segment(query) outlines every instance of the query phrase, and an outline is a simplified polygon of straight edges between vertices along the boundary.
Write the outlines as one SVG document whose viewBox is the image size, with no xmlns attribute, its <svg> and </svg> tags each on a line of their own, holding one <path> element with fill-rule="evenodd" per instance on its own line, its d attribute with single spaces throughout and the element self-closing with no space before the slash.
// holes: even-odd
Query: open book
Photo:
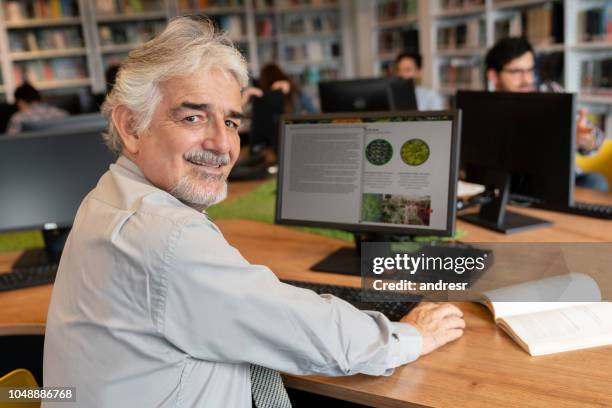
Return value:
<svg viewBox="0 0 612 408">
<path fill-rule="evenodd" d="M 572 273 L 507 287 L 486 292 L 482 302 L 490 309 L 497 324 L 515 341 L 532 356 L 536 356 L 607 345 L 612 345 L 612 302 L 601 302 L 601 293 L 595 281 L 587 275 Z"/>
</svg>

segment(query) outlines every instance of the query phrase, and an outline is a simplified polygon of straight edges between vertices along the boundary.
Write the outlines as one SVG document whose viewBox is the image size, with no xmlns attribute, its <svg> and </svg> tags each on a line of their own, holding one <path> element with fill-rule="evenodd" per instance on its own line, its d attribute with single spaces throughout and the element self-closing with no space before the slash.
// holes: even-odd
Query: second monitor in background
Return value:
<svg viewBox="0 0 612 408">
<path fill-rule="evenodd" d="M 414 84 L 413 80 L 405 80 L 397 78 L 375 78 L 371 79 L 365 79 L 319 82 L 319 96 L 321 104 L 321 111 L 325 113 L 360 112 L 414 111 L 418 109 Z"/>
<path fill-rule="evenodd" d="M 507 211 L 506 206 L 512 194 L 522 195 L 549 208 L 571 205 L 573 199 L 575 142 L 575 100 L 573 94 L 536 93 L 472 92 L 460 91 L 457 95 L 457 108 L 462 110 L 462 132 L 461 167 L 468 181 L 485 185 L 490 190 L 497 189 L 500 194 L 491 202 L 481 206 L 480 213 L 461 216 L 465 220 L 499 232 L 508 233 L 550 225 L 549 221 Z"/>
</svg>

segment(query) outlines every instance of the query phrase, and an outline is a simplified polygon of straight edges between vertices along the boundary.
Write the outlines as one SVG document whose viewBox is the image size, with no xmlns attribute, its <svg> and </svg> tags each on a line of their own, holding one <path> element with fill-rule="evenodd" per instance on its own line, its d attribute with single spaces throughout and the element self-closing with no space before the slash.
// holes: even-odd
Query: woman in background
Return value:
<svg viewBox="0 0 612 408">
<path fill-rule="evenodd" d="M 261 69 L 258 83 L 259 87 L 251 87 L 246 89 L 243 93 L 243 106 L 249 102 L 251 97 L 262 97 L 264 92 L 280 90 L 284 95 L 285 106 L 284 112 L 287 113 L 299 114 L 316 112 L 312 99 L 301 90 L 282 70 L 279 66 L 273 63 L 268 63 Z"/>
</svg>

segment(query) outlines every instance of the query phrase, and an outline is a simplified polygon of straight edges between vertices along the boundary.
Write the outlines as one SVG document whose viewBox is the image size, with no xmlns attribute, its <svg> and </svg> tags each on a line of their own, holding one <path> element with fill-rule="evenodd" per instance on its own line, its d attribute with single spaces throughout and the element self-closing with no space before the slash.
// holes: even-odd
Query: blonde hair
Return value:
<svg viewBox="0 0 612 408">
<path fill-rule="evenodd" d="M 155 110 L 161 99 L 159 84 L 174 77 L 190 75 L 199 70 L 219 69 L 233 76 L 242 89 L 248 85 L 248 74 L 246 62 L 244 58 L 225 34 L 216 31 L 212 22 L 206 18 L 187 16 L 173 18 L 159 35 L 131 52 L 128 57 L 121 65 L 114 87 L 103 103 L 101 110 L 108 123 L 108 128 L 103 137 L 109 148 L 118 154 L 122 152 L 123 146 L 121 138 L 111 119 L 112 112 L 119 104 L 127 107 L 134 115 L 134 126 L 136 131 L 144 131 L 149 125 Z"/>
</svg>

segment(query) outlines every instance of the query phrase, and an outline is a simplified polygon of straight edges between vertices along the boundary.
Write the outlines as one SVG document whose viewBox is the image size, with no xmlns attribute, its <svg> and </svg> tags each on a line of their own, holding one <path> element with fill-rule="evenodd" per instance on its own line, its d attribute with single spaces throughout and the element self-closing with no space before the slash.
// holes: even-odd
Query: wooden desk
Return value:
<svg viewBox="0 0 612 408">
<path fill-rule="evenodd" d="M 370 377 L 362 375 L 347 377 L 296 376 L 284 375 L 285 381 L 289 387 L 379 407 L 434 406 L 461 406 L 480 407 L 503 406 L 552 406 L 556 407 L 585 406 L 612 406 L 612 346 L 532 358 L 495 326 L 489 313 L 480 305 L 461 303 L 460 308 L 464 311 L 467 324 L 465 335 L 457 341 L 413 363 L 397 369 L 395 375 L 388 377 Z M 311 265 L 339 247 L 350 245 L 338 240 L 308 234 L 278 226 L 240 220 L 230 220 L 217 223 L 230 243 L 239 249 L 250 262 L 270 266 L 281 278 L 359 286 L 359 277 L 317 273 L 307 270 Z M 552 227 L 508 236 L 494 233 L 459 221 L 457 227 L 468 231 L 467 242 L 612 242 L 612 222 L 529 209 L 517 210 L 551 220 L 555 223 Z M 43 334 L 51 289 L 50 285 L 9 292 L 0 292 L 0 334 Z M 7 270 L 19 253 L 0 253 L 0 271 Z M 606 195 L 601 198 L 612 204 L 612 197 Z M 582 199 L 592 196 L 581 191 Z"/>
</svg>

